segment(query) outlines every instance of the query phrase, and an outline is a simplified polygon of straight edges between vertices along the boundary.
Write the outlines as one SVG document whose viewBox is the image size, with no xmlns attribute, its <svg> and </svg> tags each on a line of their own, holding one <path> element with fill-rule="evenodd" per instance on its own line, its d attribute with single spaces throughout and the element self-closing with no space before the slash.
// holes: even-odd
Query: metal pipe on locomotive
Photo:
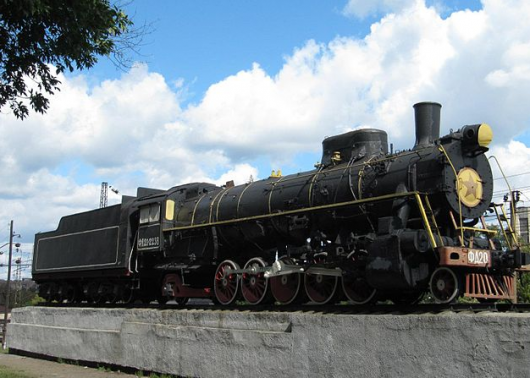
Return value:
<svg viewBox="0 0 530 378">
<path fill-rule="evenodd" d="M 356 305 L 389 299 L 397 303 L 415 303 L 428 291 L 438 303 L 448 303 L 462 296 L 486 300 L 516 300 L 515 274 L 530 263 L 530 257 L 519 250 L 513 231 L 508 228 L 506 247 L 496 244 L 493 231 L 487 230 L 483 214 L 493 207 L 498 214 L 498 205 L 492 204 L 493 176 L 485 154 L 492 139 L 492 130 L 487 124 L 469 125 L 439 138 L 441 104 L 426 102 L 414 105 L 416 122 L 416 142 L 411 150 L 388 153 L 387 132 L 375 129 L 362 129 L 327 138 L 323 142 L 323 158 L 314 170 L 285 176 L 273 175 L 266 179 L 235 186 L 231 184 L 221 187 L 206 183 L 195 183 L 177 186 L 166 191 L 140 188 L 136 197 L 124 197 L 119 205 L 63 217 L 56 231 L 36 234 L 33 264 L 33 278 L 39 285 L 40 295 L 48 301 L 129 302 L 139 299 L 145 302 L 174 300 L 183 305 L 189 298 L 206 297 L 227 306 L 239 299 L 251 304 L 309 302 L 323 304 L 345 299 Z"/>
</svg>

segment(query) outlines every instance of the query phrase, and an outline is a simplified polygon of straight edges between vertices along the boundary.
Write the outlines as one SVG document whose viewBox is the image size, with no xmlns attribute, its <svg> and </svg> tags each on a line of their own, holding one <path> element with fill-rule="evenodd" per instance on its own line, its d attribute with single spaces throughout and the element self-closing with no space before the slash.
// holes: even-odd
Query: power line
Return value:
<svg viewBox="0 0 530 378">
<path fill-rule="evenodd" d="M 530 170 L 529 172 L 525 172 L 511 175 L 505 176 L 505 178 L 510 178 L 519 176 L 523 175 L 530 174 Z M 493 179 L 496 180 L 504 179 L 504 177 L 498 177 L 496 178 Z"/>
<path fill-rule="evenodd" d="M 530 186 L 524 186 L 522 187 L 518 187 L 515 189 L 520 190 L 525 190 L 530 189 Z M 508 190 L 508 188 L 504 188 L 506 189 L 499 189 L 493 192 L 494 194 L 497 193 L 504 192 Z"/>
</svg>

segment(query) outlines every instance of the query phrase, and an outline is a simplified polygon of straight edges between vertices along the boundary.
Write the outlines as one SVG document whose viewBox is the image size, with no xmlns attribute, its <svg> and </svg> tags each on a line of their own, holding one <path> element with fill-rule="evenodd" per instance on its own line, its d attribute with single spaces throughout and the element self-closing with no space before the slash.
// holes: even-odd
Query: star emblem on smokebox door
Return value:
<svg viewBox="0 0 530 378">
<path fill-rule="evenodd" d="M 465 197 L 467 197 L 470 195 L 472 195 L 475 199 L 476 197 L 476 191 L 477 193 L 476 183 L 473 179 L 471 173 L 468 173 L 468 177 L 467 180 L 462 183 L 466 189 L 466 192 Z"/>
<path fill-rule="evenodd" d="M 469 207 L 473 207 L 479 204 L 482 197 L 482 186 L 481 182 L 480 177 L 476 171 L 471 168 L 464 168 L 458 173 L 458 178 L 460 185 L 459 193 L 462 203 Z"/>
</svg>

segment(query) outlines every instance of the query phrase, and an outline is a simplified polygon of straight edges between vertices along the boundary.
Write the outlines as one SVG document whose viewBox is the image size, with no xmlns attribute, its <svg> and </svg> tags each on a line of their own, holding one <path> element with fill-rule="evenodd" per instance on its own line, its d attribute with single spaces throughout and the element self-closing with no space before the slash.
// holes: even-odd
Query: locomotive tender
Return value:
<svg viewBox="0 0 530 378">
<path fill-rule="evenodd" d="M 121 204 L 63 217 L 55 231 L 36 234 L 34 247 L 33 278 L 39 285 L 39 295 L 49 301 L 130 302 L 135 300 L 186 303 L 189 298 L 206 297 L 226 306 L 241 299 L 250 304 L 272 303 L 286 304 L 303 301 L 323 304 L 344 298 L 357 305 L 389 299 L 397 303 L 416 303 L 428 290 L 437 302 L 448 303 L 461 296 L 487 300 L 515 300 L 515 273 L 530 263 L 529 256 L 520 252 L 513 235 L 508 247 L 501 248 L 485 228 L 483 214 L 492 207 L 493 179 L 489 161 L 484 154 L 492 138 L 491 128 L 487 124 L 469 125 L 439 138 L 441 104 L 424 102 L 414 105 L 416 121 L 416 142 L 411 150 L 389 153 L 386 132 L 375 129 L 362 129 L 324 139 L 322 160 L 314 170 L 285 176 L 273 175 L 266 179 L 235 186 L 231 183 L 221 187 L 206 183 L 193 183 L 162 190 L 139 188 L 136 197 L 123 196 Z M 481 220 L 484 228 L 475 227 Z"/>
</svg>

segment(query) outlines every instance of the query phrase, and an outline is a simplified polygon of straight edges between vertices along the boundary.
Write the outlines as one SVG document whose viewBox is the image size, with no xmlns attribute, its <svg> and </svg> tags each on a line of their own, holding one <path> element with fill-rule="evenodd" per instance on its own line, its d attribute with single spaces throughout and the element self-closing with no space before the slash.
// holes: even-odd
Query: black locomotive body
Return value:
<svg viewBox="0 0 530 378">
<path fill-rule="evenodd" d="M 440 138 L 440 105 L 435 103 L 415 104 L 416 124 L 416 143 L 411 150 L 389 154 L 386 132 L 374 129 L 363 129 L 324 139 L 322 161 L 314 170 L 286 176 L 274 175 L 266 179 L 237 186 L 229 183 L 222 187 L 206 183 L 185 184 L 165 191 L 140 188 L 136 197 L 124 197 L 121 205 L 63 217 L 56 232 L 36 234 L 33 276 L 40 286 L 40 295 L 49 301 L 130 301 L 138 299 L 148 302 L 155 299 L 162 303 L 172 299 L 184 304 L 189 297 L 208 297 L 222 304 L 230 304 L 240 298 L 253 305 L 273 301 L 283 304 L 306 300 L 321 304 L 344 298 L 357 305 L 389 298 L 397 303 L 418 301 L 428 289 L 438 302 L 447 303 L 462 295 L 486 300 L 515 299 L 514 273 L 530 261 L 518 248 L 511 233 L 506 248 L 495 247 L 490 231 L 475 227 L 492 204 L 493 176 L 485 153 L 493 135 L 486 124 L 467 126 Z"/>
</svg>

